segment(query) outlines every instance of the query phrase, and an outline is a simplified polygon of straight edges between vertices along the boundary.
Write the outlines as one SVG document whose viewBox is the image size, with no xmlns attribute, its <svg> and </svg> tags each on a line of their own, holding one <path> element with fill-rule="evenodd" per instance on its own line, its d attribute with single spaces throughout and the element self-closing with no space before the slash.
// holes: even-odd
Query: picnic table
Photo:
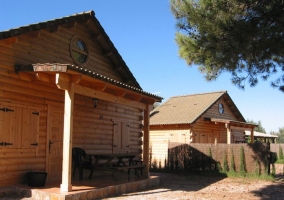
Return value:
<svg viewBox="0 0 284 200">
<path fill-rule="evenodd" d="M 95 162 L 93 166 L 93 170 L 92 171 L 100 169 L 107 170 L 113 170 L 111 171 L 122 169 L 127 169 L 128 171 L 128 176 L 129 174 L 131 169 L 133 169 L 135 170 L 135 174 L 138 176 L 137 170 L 141 170 L 141 175 L 143 170 L 145 166 L 141 163 L 142 164 L 139 164 L 133 159 L 137 156 L 134 154 L 128 154 L 122 153 L 124 154 L 87 154 L 95 158 Z M 101 165 L 100 166 L 100 161 L 106 161 Z M 128 161 L 127 163 L 125 160 L 126 158 Z M 90 174 L 90 177 L 92 177 L 92 174 Z M 116 162 L 113 161 L 116 160 Z"/>
</svg>

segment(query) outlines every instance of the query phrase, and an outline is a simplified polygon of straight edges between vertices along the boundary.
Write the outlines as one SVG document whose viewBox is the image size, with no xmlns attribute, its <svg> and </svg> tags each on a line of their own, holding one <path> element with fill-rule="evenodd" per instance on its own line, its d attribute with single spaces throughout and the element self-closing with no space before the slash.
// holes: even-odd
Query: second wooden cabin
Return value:
<svg viewBox="0 0 284 200">
<path fill-rule="evenodd" d="M 248 130 L 253 139 L 254 128 L 258 125 L 247 123 L 235 104 L 227 92 L 227 91 L 216 92 L 204 93 L 172 97 L 156 108 L 151 112 L 150 123 L 150 146 L 152 158 L 162 162 L 163 164 L 165 159 L 167 159 L 168 148 L 174 144 L 207 143 L 215 144 L 222 143 L 232 144 L 233 143 L 245 143 L 245 131 Z"/>
</svg>

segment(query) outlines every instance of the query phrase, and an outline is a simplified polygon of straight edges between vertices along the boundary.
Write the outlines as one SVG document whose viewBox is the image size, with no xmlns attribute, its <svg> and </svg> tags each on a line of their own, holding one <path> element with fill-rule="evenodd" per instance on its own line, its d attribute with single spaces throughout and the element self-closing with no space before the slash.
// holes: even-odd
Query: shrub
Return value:
<svg viewBox="0 0 284 200">
<path fill-rule="evenodd" d="M 279 158 L 280 160 L 284 159 L 283 151 L 281 146 L 279 144 Z"/>
<path fill-rule="evenodd" d="M 260 175 L 260 169 L 259 160 L 257 159 L 255 159 L 255 171 L 254 169 L 255 175 Z"/>
<path fill-rule="evenodd" d="M 223 172 L 228 172 L 228 167 L 227 154 L 226 150 L 224 151 L 223 162 Z"/>
<path fill-rule="evenodd" d="M 234 157 L 233 150 L 231 150 L 231 154 L 230 165 L 230 172 L 235 172 L 235 162 Z"/>
<path fill-rule="evenodd" d="M 243 146 L 241 146 L 240 151 L 240 174 L 243 174 L 243 176 L 246 172 L 246 168 L 245 157 L 244 150 Z"/>
<path fill-rule="evenodd" d="M 154 159 L 152 163 L 151 169 L 152 168 L 155 172 L 158 168 L 158 164 L 156 159 Z"/>
</svg>

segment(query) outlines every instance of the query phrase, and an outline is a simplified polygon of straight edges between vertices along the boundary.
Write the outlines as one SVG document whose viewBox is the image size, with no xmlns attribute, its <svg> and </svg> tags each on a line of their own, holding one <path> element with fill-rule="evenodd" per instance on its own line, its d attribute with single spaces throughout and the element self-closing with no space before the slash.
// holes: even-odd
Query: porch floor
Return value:
<svg viewBox="0 0 284 200">
<path fill-rule="evenodd" d="M 60 192 L 60 186 L 61 182 L 56 182 L 48 183 L 43 187 L 34 188 L 27 185 L 19 185 L 7 188 L 6 190 L 7 200 L 11 194 L 23 197 L 22 199 L 51 200 L 87 200 L 100 199 L 121 194 L 143 190 L 149 189 L 160 184 L 160 180 L 158 176 L 150 176 L 149 178 L 145 178 L 141 176 L 137 177 L 133 174 L 128 175 L 126 172 L 115 172 L 113 176 L 111 174 L 107 174 L 103 173 L 93 176 L 92 180 L 88 180 L 86 176 L 82 181 L 78 181 L 78 177 L 75 177 L 75 180 L 72 180 L 72 192 Z M 5 195 L 1 198 L 0 194 L 0 199 L 5 198 Z M 7 190 L 11 190 L 14 192 L 8 191 L 7 193 Z"/>
</svg>

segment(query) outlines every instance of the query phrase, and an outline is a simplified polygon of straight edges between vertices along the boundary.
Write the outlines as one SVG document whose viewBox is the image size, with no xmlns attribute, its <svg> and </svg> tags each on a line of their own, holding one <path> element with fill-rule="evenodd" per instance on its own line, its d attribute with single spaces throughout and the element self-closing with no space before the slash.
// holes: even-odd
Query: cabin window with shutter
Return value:
<svg viewBox="0 0 284 200">
<path fill-rule="evenodd" d="M 28 109 L 24 108 L 23 110 L 23 114 L 22 133 L 22 148 L 33 148 L 38 145 L 37 140 L 37 138 L 39 130 L 39 112 L 31 109 Z"/>
<path fill-rule="evenodd" d="M 0 105 L 0 148 L 20 148 L 21 146 L 21 135 L 20 130 L 21 132 L 21 127 L 18 125 L 21 124 L 22 116 L 22 109 L 12 106 L 10 106 Z"/>
<path fill-rule="evenodd" d="M 35 148 L 37 143 L 37 138 L 39 126 L 39 112 L 32 109 L 4 105 L 0 104 L 0 148 L 8 148 L 12 149 L 17 148 Z"/>
<path fill-rule="evenodd" d="M 113 122 L 113 153 L 128 153 L 130 147 L 129 142 L 129 137 L 130 125 L 128 122 L 114 121 Z"/>
</svg>

